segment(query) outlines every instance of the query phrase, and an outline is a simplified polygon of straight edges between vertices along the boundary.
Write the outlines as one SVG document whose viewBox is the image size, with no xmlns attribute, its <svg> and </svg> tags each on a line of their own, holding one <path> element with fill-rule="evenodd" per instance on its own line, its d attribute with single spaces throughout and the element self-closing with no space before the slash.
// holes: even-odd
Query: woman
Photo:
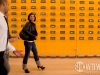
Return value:
<svg viewBox="0 0 100 75">
<path fill-rule="evenodd" d="M 30 72 L 27 67 L 27 63 L 29 55 L 30 55 L 30 51 L 32 50 L 34 57 L 36 63 L 38 68 L 39 70 L 39 68 L 43 70 L 44 68 L 45 70 L 45 67 L 41 65 L 38 55 L 36 46 L 34 40 L 36 40 L 38 34 L 36 28 L 36 26 L 34 22 L 36 21 L 36 18 L 34 14 L 32 13 L 31 12 L 28 16 L 29 23 L 28 21 L 25 26 L 24 26 L 22 30 L 23 30 L 27 38 L 27 40 L 24 40 L 25 51 L 25 55 L 23 59 L 23 69 L 25 72 L 26 73 L 30 73 Z"/>
</svg>

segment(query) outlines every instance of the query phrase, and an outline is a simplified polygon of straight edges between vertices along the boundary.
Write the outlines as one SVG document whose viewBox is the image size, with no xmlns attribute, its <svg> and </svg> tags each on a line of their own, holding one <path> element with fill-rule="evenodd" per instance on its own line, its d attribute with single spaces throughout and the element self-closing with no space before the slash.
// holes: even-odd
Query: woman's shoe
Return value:
<svg viewBox="0 0 100 75">
<path fill-rule="evenodd" d="M 39 68 L 43 70 L 46 68 L 43 66 L 37 66 L 38 68 L 39 70 Z"/>
<path fill-rule="evenodd" d="M 24 73 L 29 73 L 31 72 L 27 69 L 23 69 L 25 68 L 22 69 L 26 72 Z"/>
<path fill-rule="evenodd" d="M 31 72 L 27 69 L 23 70 L 26 72 L 24 73 L 29 73 Z"/>
</svg>

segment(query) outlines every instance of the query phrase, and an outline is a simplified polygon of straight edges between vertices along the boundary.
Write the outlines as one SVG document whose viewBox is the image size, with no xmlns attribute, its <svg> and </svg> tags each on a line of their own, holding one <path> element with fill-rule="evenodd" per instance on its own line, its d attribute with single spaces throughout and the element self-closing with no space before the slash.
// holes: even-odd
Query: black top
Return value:
<svg viewBox="0 0 100 75">
<path fill-rule="evenodd" d="M 31 41 L 36 40 L 36 36 L 39 34 L 37 32 L 35 23 L 31 22 L 27 22 L 23 28 L 23 32 L 27 35 L 26 36 L 30 37 L 26 40 L 28 41 Z"/>
</svg>

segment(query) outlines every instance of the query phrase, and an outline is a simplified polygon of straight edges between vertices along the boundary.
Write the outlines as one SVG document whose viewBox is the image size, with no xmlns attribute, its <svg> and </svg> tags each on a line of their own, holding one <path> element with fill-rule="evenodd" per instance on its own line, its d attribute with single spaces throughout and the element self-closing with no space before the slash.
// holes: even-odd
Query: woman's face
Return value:
<svg viewBox="0 0 100 75">
<path fill-rule="evenodd" d="M 31 21 L 34 21 L 35 20 L 35 16 L 33 15 L 31 15 L 30 18 Z"/>
</svg>

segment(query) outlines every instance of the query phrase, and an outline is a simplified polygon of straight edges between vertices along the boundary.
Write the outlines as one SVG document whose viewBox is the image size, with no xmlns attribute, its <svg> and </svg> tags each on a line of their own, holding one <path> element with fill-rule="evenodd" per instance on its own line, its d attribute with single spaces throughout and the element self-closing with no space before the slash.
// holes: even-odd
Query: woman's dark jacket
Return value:
<svg viewBox="0 0 100 75">
<path fill-rule="evenodd" d="M 27 22 L 19 34 L 19 35 L 23 41 L 24 40 L 31 41 L 36 40 L 36 36 L 39 34 L 37 32 L 35 23 L 31 22 Z"/>
</svg>

